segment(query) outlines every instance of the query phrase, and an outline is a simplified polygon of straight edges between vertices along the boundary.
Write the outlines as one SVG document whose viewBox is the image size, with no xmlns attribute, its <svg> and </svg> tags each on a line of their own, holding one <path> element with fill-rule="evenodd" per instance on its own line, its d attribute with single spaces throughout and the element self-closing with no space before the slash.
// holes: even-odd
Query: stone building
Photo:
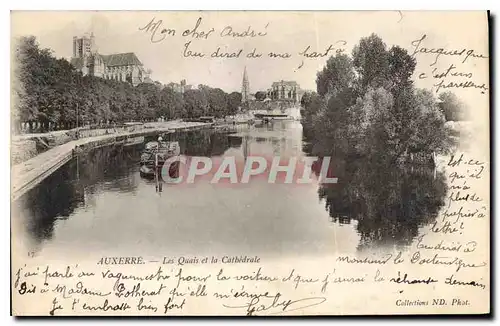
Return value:
<svg viewBox="0 0 500 326">
<path fill-rule="evenodd" d="M 79 38 L 75 36 L 73 38 L 73 56 L 70 61 L 73 66 L 84 74 L 118 81 L 125 81 L 130 83 L 135 86 L 141 83 L 148 82 L 152 82 L 149 76 L 151 71 L 145 69 L 135 53 L 131 52 L 127 53 L 121 53 L 105 55 L 98 53 L 96 48 L 94 36 L 92 32 L 89 37 L 88 33 Z"/>
<path fill-rule="evenodd" d="M 301 96 L 303 92 L 297 82 L 293 81 L 282 81 L 277 82 L 273 82 L 272 86 L 267 92 L 267 96 L 272 100 L 290 101 L 295 103 L 300 101 Z"/>
</svg>

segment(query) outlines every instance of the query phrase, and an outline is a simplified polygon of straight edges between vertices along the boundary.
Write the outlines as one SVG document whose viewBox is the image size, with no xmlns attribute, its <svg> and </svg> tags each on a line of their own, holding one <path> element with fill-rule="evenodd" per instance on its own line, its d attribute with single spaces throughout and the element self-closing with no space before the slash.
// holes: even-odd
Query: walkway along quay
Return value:
<svg viewBox="0 0 500 326">
<path fill-rule="evenodd" d="M 128 139 L 160 133 L 179 131 L 184 131 L 211 127 L 213 123 L 185 122 L 176 122 L 174 123 L 165 123 L 159 124 L 153 128 L 149 128 L 131 132 L 116 134 L 112 134 L 83 138 L 71 141 L 48 150 L 28 160 L 11 167 L 11 200 L 14 201 L 30 190 L 43 180 L 70 160 L 77 152 L 96 148 L 117 143 L 126 143 Z"/>
</svg>

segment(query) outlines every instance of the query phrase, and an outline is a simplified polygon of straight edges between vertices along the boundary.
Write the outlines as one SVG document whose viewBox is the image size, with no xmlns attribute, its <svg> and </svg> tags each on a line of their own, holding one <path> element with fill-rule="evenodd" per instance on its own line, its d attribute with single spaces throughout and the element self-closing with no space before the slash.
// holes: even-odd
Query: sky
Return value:
<svg viewBox="0 0 500 326">
<path fill-rule="evenodd" d="M 107 54 L 134 51 L 146 69 L 152 69 L 151 78 L 163 83 L 178 82 L 184 78 L 191 85 L 205 84 L 228 91 L 241 91 L 243 69 L 247 67 L 251 93 L 268 89 L 274 81 L 287 80 L 297 81 L 303 90 L 316 90 L 315 80 L 317 72 L 323 68 L 328 57 L 306 58 L 299 54 L 310 45 L 309 51 L 323 53 L 330 44 L 335 48 L 342 48 L 349 54 L 360 39 L 374 33 L 378 34 L 388 46 L 398 45 L 413 53 L 415 46 L 411 43 L 426 35 L 421 47 L 431 48 L 472 49 L 477 53 L 488 54 L 486 12 L 444 12 L 378 11 L 340 12 L 330 11 L 318 12 L 224 11 L 220 12 L 112 11 L 75 11 L 15 12 L 11 14 L 11 36 L 32 35 L 36 36 L 41 46 L 52 49 L 56 57 L 72 57 L 72 37 L 94 32 L 98 53 Z M 417 67 L 414 77 L 418 87 L 432 88 L 436 81 L 431 78 L 421 79 L 417 78 L 422 72 L 430 74 L 434 68 L 444 71 L 452 62 L 457 65 L 456 71 L 464 70 L 473 73 L 475 82 L 487 82 L 488 60 L 470 59 L 464 64 L 456 57 L 442 55 L 434 66 L 435 54 L 417 54 Z M 238 33 L 249 29 L 266 34 L 265 36 L 247 37 L 221 36 L 230 29 Z M 477 90 L 460 91 L 464 100 L 472 104 L 488 95 L 480 96 Z M 237 58 L 213 58 L 209 55 L 218 48 L 223 52 L 232 53 L 242 49 L 242 54 Z M 196 38 L 191 34 L 183 36 L 186 30 L 193 30 L 199 18 L 201 18 L 197 31 L 206 33 L 214 29 L 207 37 Z M 204 58 L 185 57 L 182 52 L 188 41 L 191 51 L 206 53 Z M 268 52 L 289 53 L 291 58 L 268 58 Z M 151 21 L 161 24 L 155 34 L 145 28 Z M 262 54 L 262 58 L 250 59 L 245 56 L 254 49 Z M 163 28 L 175 29 L 175 35 L 159 34 Z"/>
</svg>

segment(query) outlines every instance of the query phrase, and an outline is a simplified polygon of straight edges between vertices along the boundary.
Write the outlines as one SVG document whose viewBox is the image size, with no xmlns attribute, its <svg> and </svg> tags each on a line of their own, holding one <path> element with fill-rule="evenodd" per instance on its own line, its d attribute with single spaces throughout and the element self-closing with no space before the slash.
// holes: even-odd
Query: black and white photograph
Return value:
<svg viewBox="0 0 500 326">
<path fill-rule="evenodd" d="M 11 11 L 11 188 L 12 314 L 18 316 L 236 316 L 484 314 L 490 313 L 490 171 L 489 14 L 483 11 L 35 11 Z"/>
</svg>

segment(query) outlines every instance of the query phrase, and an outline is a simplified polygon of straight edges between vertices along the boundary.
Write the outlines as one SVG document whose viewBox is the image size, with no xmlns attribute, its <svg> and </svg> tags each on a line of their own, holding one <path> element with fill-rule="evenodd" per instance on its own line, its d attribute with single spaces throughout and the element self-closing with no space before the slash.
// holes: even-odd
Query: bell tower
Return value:
<svg viewBox="0 0 500 326">
<path fill-rule="evenodd" d="M 73 39 L 73 57 L 75 58 L 79 58 L 88 57 L 92 55 L 94 47 L 95 47 L 95 42 L 93 32 L 90 36 L 86 34 L 79 38 L 80 37 L 74 36 Z"/>
</svg>

